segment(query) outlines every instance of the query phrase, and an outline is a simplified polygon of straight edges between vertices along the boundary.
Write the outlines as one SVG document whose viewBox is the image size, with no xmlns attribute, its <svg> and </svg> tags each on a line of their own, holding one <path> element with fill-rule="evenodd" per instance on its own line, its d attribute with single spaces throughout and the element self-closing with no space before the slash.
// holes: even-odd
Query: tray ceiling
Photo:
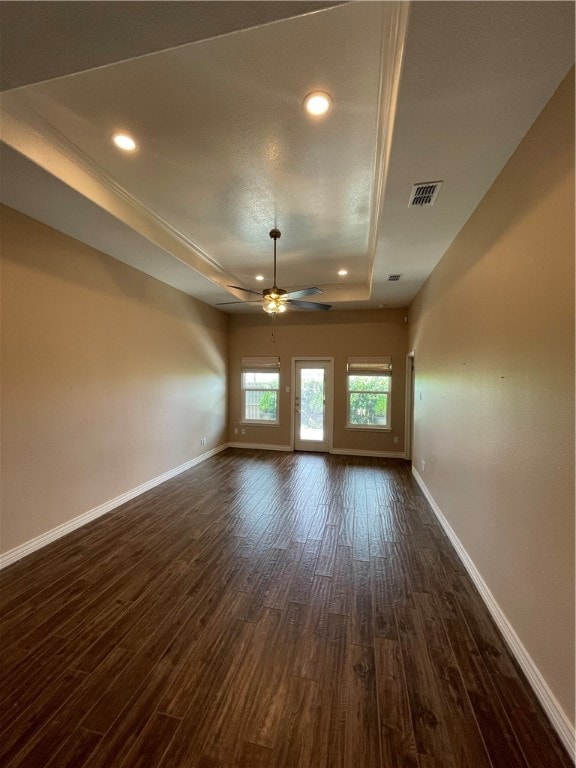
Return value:
<svg viewBox="0 0 576 768">
<path fill-rule="evenodd" d="M 278 245 L 278 284 L 289 289 L 316 284 L 335 308 L 406 306 L 435 266 L 574 61 L 573 5 L 568 3 L 429 3 L 359 2 L 316 10 L 325 4 L 301 4 L 305 15 L 274 20 L 231 32 L 231 17 L 218 21 L 218 6 L 245 6 L 254 25 L 259 3 L 176 3 L 189 19 L 188 40 L 166 48 L 121 58 L 122 40 L 118 33 L 108 53 L 112 62 L 85 69 L 79 49 L 69 74 L 5 91 L 2 96 L 3 201 L 211 304 L 245 297 L 228 284 L 259 290 L 258 273 L 271 285 L 272 247 L 267 232 L 276 225 L 283 233 Z M 302 109 L 303 96 L 316 88 L 331 93 L 333 110 L 322 120 L 311 120 Z M 407 206 L 414 183 L 443 180 L 436 204 L 425 209 Z M 122 155 L 109 140 L 119 129 L 132 134 L 140 145 L 137 152 Z M 45 70 L 60 72 L 64 64 L 55 49 Z M 123 29 L 128 30 L 132 3 L 121 3 Z M 99 3 L 53 3 L 68 6 L 71 14 Z M 168 3 L 147 3 L 159 19 Z M 12 35 L 18 34 L 18 16 L 11 10 Z M 232 306 L 227 311 L 258 311 L 258 307 Z M 25 67 L 27 81 L 35 79 L 32 65 Z M 389 273 L 402 274 L 400 281 L 389 282 Z M 194 8 L 203 10 L 194 27 Z"/>
</svg>

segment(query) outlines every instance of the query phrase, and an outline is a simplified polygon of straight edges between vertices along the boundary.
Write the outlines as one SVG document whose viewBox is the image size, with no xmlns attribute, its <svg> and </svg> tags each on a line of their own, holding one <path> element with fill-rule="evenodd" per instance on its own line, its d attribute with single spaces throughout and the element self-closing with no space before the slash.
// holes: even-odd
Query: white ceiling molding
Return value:
<svg viewBox="0 0 576 768">
<path fill-rule="evenodd" d="M 235 275 L 227 272 L 207 254 L 154 212 L 148 209 L 119 185 L 101 169 L 87 159 L 82 160 L 78 148 L 72 149 L 64 137 L 51 130 L 48 136 L 48 126 L 43 126 L 46 134 L 40 133 L 36 124 L 33 128 L 21 115 L 16 116 L 3 107 L 0 111 L 0 140 L 101 208 L 181 261 L 221 287 L 238 279 Z"/>
<path fill-rule="evenodd" d="M 406 2 L 389 3 L 392 7 L 384 32 L 382 48 L 381 79 L 378 108 L 379 127 L 375 154 L 376 158 L 370 233 L 369 240 L 370 268 L 368 284 L 369 295 L 371 296 L 377 248 L 380 234 L 387 179 L 391 153 L 396 110 L 408 24 L 410 4 Z"/>
</svg>

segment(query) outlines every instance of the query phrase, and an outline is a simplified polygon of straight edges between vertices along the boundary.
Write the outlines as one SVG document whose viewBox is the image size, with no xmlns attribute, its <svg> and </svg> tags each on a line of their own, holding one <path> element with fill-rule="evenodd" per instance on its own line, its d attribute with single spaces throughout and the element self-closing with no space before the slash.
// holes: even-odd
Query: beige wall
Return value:
<svg viewBox="0 0 576 768">
<path fill-rule="evenodd" d="M 2 551 L 10 550 L 225 442 L 226 432 L 228 318 L 220 312 L 5 206 L 1 209 L 2 243 L 2 496 L 0 536 Z M 206 448 L 199 445 L 202 436 L 208 437 Z"/>
<path fill-rule="evenodd" d="M 274 327 L 270 317 L 265 315 L 250 315 L 234 316 L 230 323 L 230 407 L 229 440 L 235 442 L 288 446 L 291 442 L 291 393 L 285 393 L 285 387 L 291 385 L 291 361 L 293 357 L 334 357 L 334 419 L 333 448 L 342 450 L 347 449 L 380 452 L 404 452 L 404 416 L 407 325 L 404 321 L 406 310 L 364 310 L 359 311 L 332 311 L 328 313 L 300 313 L 293 311 L 278 317 Z M 345 380 L 347 356 L 376 356 L 391 355 L 393 363 L 391 432 L 346 430 L 346 397 Z M 280 355 L 281 361 L 280 426 L 241 425 L 240 365 L 242 356 Z M 234 428 L 245 428 L 246 435 L 234 434 Z M 394 436 L 399 438 L 398 445 L 393 442 Z"/>
<path fill-rule="evenodd" d="M 574 722 L 574 75 L 573 70 L 544 110 L 418 296 L 410 310 L 410 346 L 415 349 L 416 389 L 415 418 L 415 466 L 567 716 Z"/>
</svg>

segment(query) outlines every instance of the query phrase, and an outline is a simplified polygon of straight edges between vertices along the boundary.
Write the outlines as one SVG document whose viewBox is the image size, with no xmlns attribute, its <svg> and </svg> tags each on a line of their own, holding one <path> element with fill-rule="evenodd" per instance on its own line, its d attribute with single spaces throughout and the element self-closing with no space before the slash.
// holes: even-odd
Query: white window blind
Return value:
<svg viewBox="0 0 576 768">
<path fill-rule="evenodd" d="M 259 370 L 266 371 L 280 370 L 280 358 L 276 356 L 272 356 L 270 357 L 242 357 L 241 362 L 241 367 L 242 371 L 250 370 L 251 371 Z"/>
<path fill-rule="evenodd" d="M 391 373 L 392 369 L 392 358 L 388 356 L 381 357 L 347 357 L 347 373 L 355 373 L 359 375 L 366 374 L 382 374 Z"/>
</svg>

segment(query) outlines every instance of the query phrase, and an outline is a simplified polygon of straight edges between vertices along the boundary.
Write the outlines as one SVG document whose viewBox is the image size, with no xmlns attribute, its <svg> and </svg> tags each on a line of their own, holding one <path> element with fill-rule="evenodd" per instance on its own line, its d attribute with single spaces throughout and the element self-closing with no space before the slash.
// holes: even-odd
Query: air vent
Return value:
<svg viewBox="0 0 576 768">
<path fill-rule="evenodd" d="M 395 282 L 400 280 L 403 275 L 401 274 L 390 274 L 388 277 L 388 281 Z"/>
<path fill-rule="evenodd" d="M 414 185 L 411 193 L 408 207 L 419 206 L 426 206 L 433 205 L 436 200 L 440 188 L 443 182 L 441 181 L 435 181 L 431 182 L 419 183 Z"/>
</svg>

